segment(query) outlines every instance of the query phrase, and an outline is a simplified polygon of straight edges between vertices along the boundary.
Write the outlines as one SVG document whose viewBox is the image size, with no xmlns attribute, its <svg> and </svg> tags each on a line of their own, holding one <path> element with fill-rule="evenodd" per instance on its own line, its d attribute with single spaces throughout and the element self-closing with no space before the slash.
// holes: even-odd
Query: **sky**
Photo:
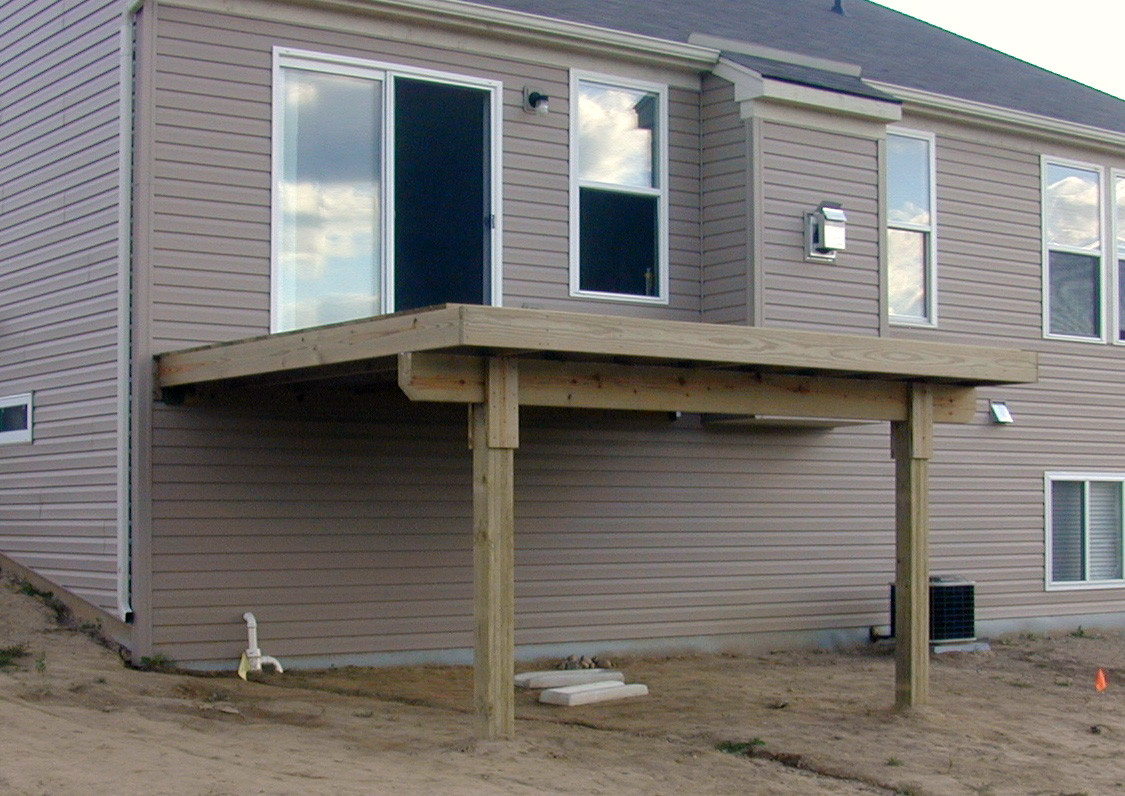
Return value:
<svg viewBox="0 0 1125 796">
<path fill-rule="evenodd" d="M 1121 98 L 1125 99 L 1125 70 L 1121 65 L 1121 24 L 1125 19 L 1125 5 L 1119 0 L 876 0 L 879 4 L 910 15 Z"/>
</svg>

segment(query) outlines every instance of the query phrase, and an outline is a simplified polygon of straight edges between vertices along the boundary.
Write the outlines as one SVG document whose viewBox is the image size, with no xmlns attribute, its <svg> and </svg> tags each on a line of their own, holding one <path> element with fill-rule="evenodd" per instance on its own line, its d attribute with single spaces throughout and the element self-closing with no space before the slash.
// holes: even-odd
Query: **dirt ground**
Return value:
<svg viewBox="0 0 1125 796">
<path fill-rule="evenodd" d="M 470 712 L 471 672 L 463 667 L 354 668 L 273 675 L 260 682 L 130 670 L 115 655 L 80 632 L 60 627 L 44 603 L 6 582 L 0 586 L 0 794 L 531 794 L 564 792 L 570 794 L 1108 794 L 1125 791 L 1125 718 L 1125 635 L 1084 633 L 994 641 L 992 652 L 937 655 L 932 668 L 932 706 L 908 718 L 891 713 L 893 662 L 887 652 L 871 649 L 849 653 L 779 652 L 760 655 L 645 657 L 614 660 L 630 681 L 649 685 L 649 697 L 576 709 L 539 705 L 528 691 L 517 694 L 517 741 L 473 742 Z M 1098 667 L 1104 667 L 1110 687 L 1100 694 L 1092 687 Z"/>
</svg>

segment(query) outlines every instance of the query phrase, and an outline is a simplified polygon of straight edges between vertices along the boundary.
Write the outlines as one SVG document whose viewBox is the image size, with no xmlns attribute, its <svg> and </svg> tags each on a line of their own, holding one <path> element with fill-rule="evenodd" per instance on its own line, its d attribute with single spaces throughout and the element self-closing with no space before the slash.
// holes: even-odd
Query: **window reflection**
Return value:
<svg viewBox="0 0 1125 796">
<path fill-rule="evenodd" d="M 1100 216 L 1099 177 L 1098 172 L 1059 164 L 1048 164 L 1047 171 L 1045 203 L 1047 246 L 1057 246 L 1082 250 L 1097 251 L 1100 247 Z"/>
<path fill-rule="evenodd" d="M 578 171 L 580 180 L 634 187 L 657 187 L 655 176 L 656 119 L 659 103 L 655 94 L 638 90 L 583 82 L 579 85 L 578 108 Z"/>
<path fill-rule="evenodd" d="M 926 318 L 925 298 L 927 282 L 926 233 L 907 230 L 889 229 L 888 233 L 889 309 L 891 315 L 920 318 Z"/>
<path fill-rule="evenodd" d="M 282 71 L 284 105 L 281 136 L 283 149 L 279 184 L 278 327 L 284 329 L 301 328 L 374 315 L 380 311 L 380 276 L 381 82 L 377 80 L 289 68 Z"/>
<path fill-rule="evenodd" d="M 926 226 L 930 225 L 930 171 L 929 142 L 923 139 L 890 134 L 888 138 L 888 221 L 894 225 L 907 224 Z"/>
</svg>

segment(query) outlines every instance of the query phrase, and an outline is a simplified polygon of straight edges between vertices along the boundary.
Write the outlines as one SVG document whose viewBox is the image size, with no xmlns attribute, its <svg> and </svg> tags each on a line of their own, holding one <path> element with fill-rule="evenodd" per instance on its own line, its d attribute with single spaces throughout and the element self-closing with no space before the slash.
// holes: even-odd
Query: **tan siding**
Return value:
<svg viewBox="0 0 1125 796">
<path fill-rule="evenodd" d="M 471 643 L 470 459 L 464 444 L 464 415 L 458 407 L 413 406 L 391 393 L 348 399 L 314 390 L 250 412 L 244 394 L 221 395 L 195 407 L 166 408 L 157 413 L 154 456 L 154 633 L 157 649 L 184 663 L 235 659 L 245 639 L 241 611 L 254 610 L 270 640 L 270 653 L 299 664 L 299 657 L 460 650 Z M 828 629 L 884 623 L 892 562 L 891 475 L 885 424 L 828 434 L 800 432 L 712 433 L 691 425 L 670 426 L 666 415 L 526 412 L 517 461 L 517 642 L 523 645 L 636 641 L 679 635 L 715 635 L 736 642 L 751 633 L 782 628 Z"/>
<path fill-rule="evenodd" d="M 1028 386 L 982 390 L 982 397 L 1007 400 L 1017 421 L 1010 428 L 985 425 L 983 400 L 977 426 L 939 428 L 933 472 L 934 564 L 977 580 L 978 617 L 1012 622 L 1036 617 L 1116 613 L 1125 609 L 1125 590 L 1119 588 L 1047 592 L 1044 588 L 1044 472 L 1053 471 L 1125 472 L 1125 367 L 1125 347 L 1042 339 L 1039 155 L 1059 152 L 1056 146 L 1025 137 L 908 118 L 902 124 L 936 133 L 938 250 L 938 330 L 891 329 L 895 336 L 955 342 L 991 342 L 1040 352 L 1040 383 Z M 1125 166 L 1125 155 L 1108 159 L 1102 154 L 1065 151 L 1066 156 L 1115 167 Z"/>
<path fill-rule="evenodd" d="M 764 192 L 763 233 L 764 324 L 861 334 L 878 334 L 879 324 L 877 151 L 874 140 L 765 122 L 762 146 Z M 848 247 L 833 264 L 804 262 L 803 241 L 803 214 L 815 209 L 822 201 L 842 201 L 848 218 Z"/>
<path fill-rule="evenodd" d="M 746 124 L 740 117 L 731 84 L 710 76 L 704 80 L 701 127 L 702 143 L 701 163 L 702 179 L 702 319 L 707 322 L 744 323 L 748 320 L 748 287 L 749 275 L 747 183 L 748 176 Z"/>
<path fill-rule="evenodd" d="M 108 611 L 116 609 L 116 483 L 117 209 L 118 43 L 120 3 L 111 0 L 53 3 L 34 0 L 6 3 L 0 34 L 0 96 L 4 97 L 0 124 L 3 158 L 0 162 L 0 396 L 34 391 L 34 444 L 0 445 L 0 552 Z"/>
<path fill-rule="evenodd" d="M 153 263 L 151 267 L 153 343 L 157 351 L 258 334 L 269 330 L 269 243 L 271 47 L 285 45 L 503 80 L 504 303 L 634 314 L 693 320 L 699 315 L 699 107 L 696 93 L 675 88 L 670 91 L 671 303 L 664 309 L 619 303 L 580 301 L 568 297 L 568 76 L 565 70 L 494 56 L 445 51 L 431 47 L 167 7 L 160 10 L 155 97 Z M 522 112 L 522 87 L 530 81 L 552 97 L 550 116 L 538 117 Z M 215 312 L 193 313 L 201 301 Z M 219 277 L 220 271 L 238 275 L 234 280 Z"/>
</svg>

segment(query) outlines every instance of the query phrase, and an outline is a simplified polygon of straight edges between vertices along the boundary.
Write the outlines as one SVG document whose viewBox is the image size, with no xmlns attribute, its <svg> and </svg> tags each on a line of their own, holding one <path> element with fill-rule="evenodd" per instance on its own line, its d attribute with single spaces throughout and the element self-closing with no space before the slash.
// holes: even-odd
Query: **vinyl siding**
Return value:
<svg viewBox="0 0 1125 796">
<path fill-rule="evenodd" d="M 907 117 L 903 125 L 936 133 L 938 328 L 926 331 L 891 326 L 893 336 L 953 342 L 987 342 L 1039 352 L 1040 380 L 1037 385 L 981 389 L 981 424 L 987 398 L 1007 401 L 1016 420 L 1013 426 L 974 425 L 938 427 L 932 489 L 934 567 L 977 580 L 978 617 L 1018 623 L 1039 617 L 1117 613 L 1125 609 L 1125 588 L 1045 592 L 1044 472 L 1069 470 L 1125 472 L 1125 347 L 1042 339 L 1041 309 L 1040 154 L 1056 154 L 1119 168 L 1125 165 L 1125 151 L 1116 156 L 1080 151 L 1026 137 Z"/>
<path fill-rule="evenodd" d="M 154 81 L 153 210 L 151 281 L 151 339 L 155 352 L 260 334 L 269 331 L 270 216 L 271 54 L 273 46 L 288 46 L 503 81 L 503 234 L 504 304 L 697 320 L 699 316 L 699 101 L 696 93 L 673 87 L 669 93 L 671 299 L 667 308 L 568 298 L 568 71 L 483 53 L 503 51 L 489 42 L 468 42 L 468 52 L 170 7 L 158 10 Z M 550 116 L 542 117 L 522 112 L 522 86 L 531 83 L 552 97 Z"/>
<path fill-rule="evenodd" d="M 470 463 L 462 408 L 408 404 L 394 393 L 352 398 L 311 389 L 301 397 L 274 395 L 268 407 L 247 411 L 248 396 L 235 393 L 189 408 L 165 408 L 156 414 L 153 497 L 155 648 L 183 663 L 233 662 L 245 641 L 241 612 L 252 609 L 262 624 L 263 646 L 288 663 L 338 656 L 445 653 L 472 646 Z M 892 481 L 885 424 L 832 433 L 765 431 L 732 434 L 704 431 L 691 422 L 671 426 L 666 415 L 525 411 L 516 461 L 516 546 L 517 644 L 619 645 L 680 636 L 707 636 L 732 646 L 759 632 L 863 627 L 885 621 L 887 584 L 893 567 Z M 819 499 L 826 491 L 841 498 L 830 502 Z"/>
<path fill-rule="evenodd" d="M 732 84 L 709 75 L 704 79 L 701 123 L 702 145 L 701 161 L 702 173 L 702 321 L 721 323 L 746 323 L 748 318 L 749 260 L 749 212 L 747 187 L 749 175 L 747 128 L 739 113 Z"/>
<path fill-rule="evenodd" d="M 869 335 L 878 334 L 879 323 L 877 147 L 876 140 L 768 122 L 763 124 L 762 147 L 763 195 L 763 325 Z M 847 215 L 847 248 L 834 263 L 813 263 L 804 261 L 803 224 L 804 214 L 813 210 L 823 201 L 840 201 Z"/>
<path fill-rule="evenodd" d="M 110 0 L 59 2 L 8 0 L 0 10 L 0 94 L 3 98 L 0 132 L 0 396 L 34 391 L 34 443 L 0 446 L 0 552 L 109 612 L 117 610 L 116 407 L 117 315 L 118 63 L 120 3 Z"/>
</svg>

